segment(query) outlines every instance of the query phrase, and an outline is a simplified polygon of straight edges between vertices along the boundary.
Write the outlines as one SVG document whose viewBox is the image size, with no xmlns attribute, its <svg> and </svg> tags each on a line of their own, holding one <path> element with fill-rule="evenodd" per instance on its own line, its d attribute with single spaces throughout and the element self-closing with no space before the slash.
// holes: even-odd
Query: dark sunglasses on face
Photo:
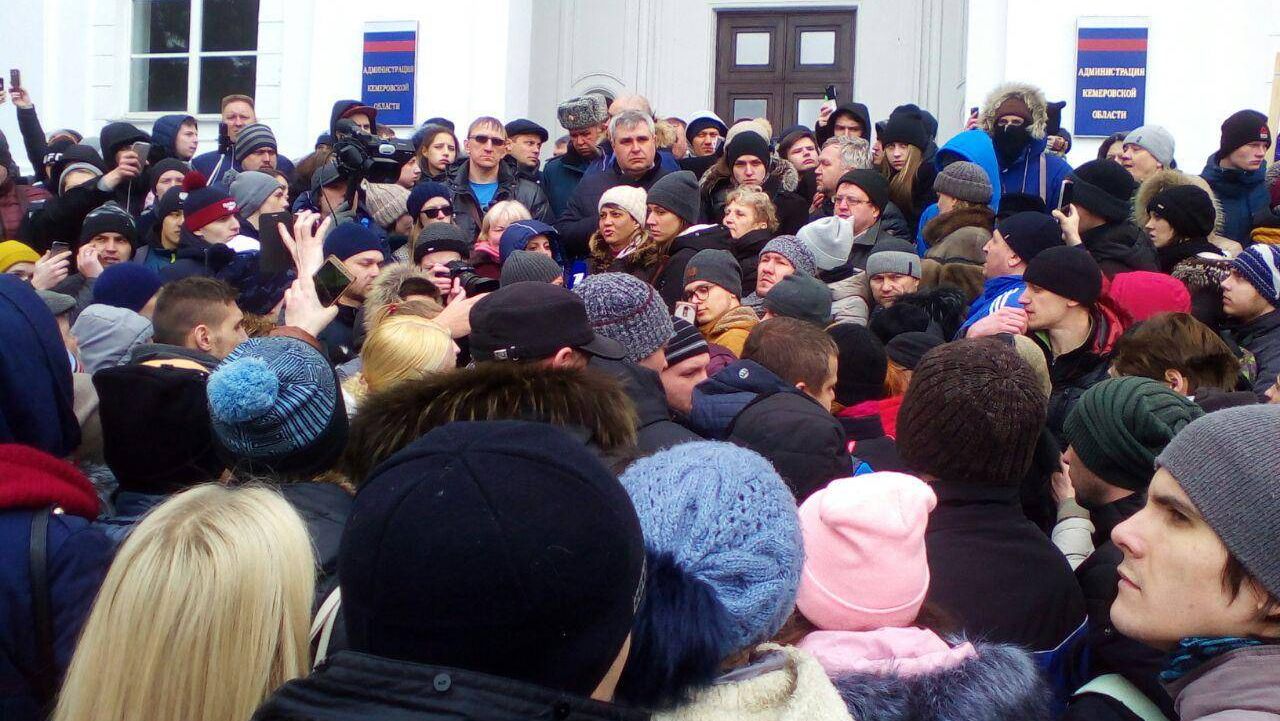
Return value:
<svg viewBox="0 0 1280 721">
<path fill-rule="evenodd" d="M 480 135 L 475 135 L 469 139 L 479 145 L 491 144 L 495 146 L 505 145 L 507 141 L 503 138 L 498 136 Z"/>
<path fill-rule="evenodd" d="M 449 216 L 453 214 L 453 209 L 451 205 L 445 205 L 434 208 L 424 208 L 421 213 L 431 218 L 441 218 Z"/>
</svg>

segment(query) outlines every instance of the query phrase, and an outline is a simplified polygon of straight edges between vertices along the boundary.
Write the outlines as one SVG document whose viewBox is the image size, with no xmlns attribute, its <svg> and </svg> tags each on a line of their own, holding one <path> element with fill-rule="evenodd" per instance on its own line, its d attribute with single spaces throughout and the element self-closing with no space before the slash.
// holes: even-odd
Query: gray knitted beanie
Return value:
<svg viewBox="0 0 1280 721">
<path fill-rule="evenodd" d="M 806 244 L 793 235 L 779 235 L 768 242 L 760 252 L 760 256 L 770 252 L 778 254 L 786 258 L 797 271 L 809 276 L 815 276 L 817 272 L 817 266 L 814 254 Z"/>
<path fill-rule="evenodd" d="M 937 192 L 945 194 L 962 201 L 983 204 L 989 203 L 993 192 L 991 180 L 981 166 L 967 161 L 958 161 L 948 164 L 936 177 L 932 188 Z"/>
<path fill-rule="evenodd" d="M 626 359 L 637 363 L 664 347 L 674 333 L 672 318 L 661 298 L 652 287 L 635 277 L 625 273 L 605 273 L 588 276 L 572 289 L 583 301 L 592 327 L 596 332 L 620 343 L 626 351 Z"/>
<path fill-rule="evenodd" d="M 551 283 L 563 275 L 563 268 L 552 258 L 543 253 L 521 250 L 517 250 L 512 252 L 502 266 L 500 277 L 500 286 L 504 287 L 513 283 L 531 281 Z M 431 225 L 452 225 L 436 223 Z"/>
</svg>

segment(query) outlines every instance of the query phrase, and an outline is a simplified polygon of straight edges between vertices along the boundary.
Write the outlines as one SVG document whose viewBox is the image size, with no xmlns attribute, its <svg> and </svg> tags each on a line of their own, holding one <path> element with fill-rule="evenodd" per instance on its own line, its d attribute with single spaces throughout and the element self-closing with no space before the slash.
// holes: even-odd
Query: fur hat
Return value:
<svg viewBox="0 0 1280 721">
<path fill-rule="evenodd" d="M 581 95 L 562 102 L 557 109 L 557 116 L 561 126 L 570 131 L 580 130 L 604 123 L 608 118 L 607 106 L 600 95 L 593 94 Z"/>
</svg>

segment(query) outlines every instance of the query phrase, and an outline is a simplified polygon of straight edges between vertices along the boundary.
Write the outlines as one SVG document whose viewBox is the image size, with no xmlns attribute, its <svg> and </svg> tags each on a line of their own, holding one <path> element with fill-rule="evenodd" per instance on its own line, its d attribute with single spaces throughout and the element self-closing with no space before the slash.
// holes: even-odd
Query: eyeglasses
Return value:
<svg viewBox="0 0 1280 721">
<path fill-rule="evenodd" d="M 424 208 L 420 213 L 432 218 L 441 218 L 453 215 L 453 207 L 450 205 L 445 205 L 434 208 Z"/>
<path fill-rule="evenodd" d="M 865 204 L 870 205 L 872 204 L 870 200 L 865 200 L 857 199 L 852 196 L 845 195 L 845 196 L 838 195 L 833 197 L 833 204 L 838 205 L 845 205 L 849 207 L 854 207 Z"/>
<path fill-rule="evenodd" d="M 506 139 L 499 136 L 480 135 L 470 136 L 469 139 L 479 145 L 484 145 L 491 144 L 495 146 L 504 145 L 506 144 Z"/>
<path fill-rule="evenodd" d="M 707 300 L 712 286 L 708 284 L 694 287 L 686 290 L 684 294 L 684 300 L 689 301 L 694 300 L 703 301 Z"/>
</svg>

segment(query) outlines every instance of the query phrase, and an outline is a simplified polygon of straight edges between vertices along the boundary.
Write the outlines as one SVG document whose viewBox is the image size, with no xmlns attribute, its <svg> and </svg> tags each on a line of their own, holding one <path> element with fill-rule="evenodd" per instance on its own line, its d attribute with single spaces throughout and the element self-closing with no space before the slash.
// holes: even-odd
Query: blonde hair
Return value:
<svg viewBox="0 0 1280 721">
<path fill-rule="evenodd" d="M 748 184 L 740 186 L 729 192 L 726 198 L 725 207 L 732 203 L 737 203 L 752 210 L 757 220 L 765 222 L 769 231 L 773 233 L 777 230 L 779 223 L 775 206 L 768 194 L 764 192 L 759 185 Z"/>
<path fill-rule="evenodd" d="M 887 153 L 882 154 L 881 165 L 881 172 L 889 182 L 890 198 L 895 205 L 907 212 L 915 212 L 913 196 L 914 187 L 919 170 L 923 162 L 922 151 L 913 145 L 908 145 L 907 161 L 901 169 L 895 172 L 889 162 Z"/>
<path fill-rule="evenodd" d="M 371 330 L 361 350 L 362 374 L 368 392 L 373 393 L 404 381 L 421 379 L 431 374 L 451 369 L 455 363 L 454 343 L 450 334 L 446 329 L 433 321 L 414 315 L 401 315 L 397 313 L 386 317 Z"/>
<path fill-rule="evenodd" d="M 207 483 L 179 494 L 149 512 L 125 541 L 108 572 L 79 640 L 53 719 L 60 721 L 122 721 L 143 717 L 156 721 L 244 721 L 278 686 L 307 672 L 309 665 L 309 632 L 316 564 L 306 527 L 296 511 L 276 492 L 263 487 L 230 488 Z"/>
<path fill-rule="evenodd" d="M 532 219 L 530 212 L 521 202 L 512 200 L 506 200 L 493 204 L 483 217 L 478 236 L 477 242 L 487 242 L 487 236 L 492 225 L 496 223 L 504 223 L 508 226 L 515 221 Z"/>
</svg>

